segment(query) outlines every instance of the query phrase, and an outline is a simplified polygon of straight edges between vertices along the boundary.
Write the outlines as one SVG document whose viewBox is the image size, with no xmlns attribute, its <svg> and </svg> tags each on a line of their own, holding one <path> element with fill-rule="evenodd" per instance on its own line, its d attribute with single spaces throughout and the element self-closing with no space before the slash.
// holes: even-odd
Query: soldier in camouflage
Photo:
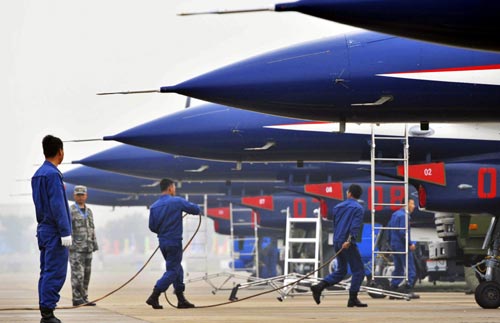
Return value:
<svg viewBox="0 0 500 323">
<path fill-rule="evenodd" d="M 72 220 L 72 229 L 73 243 L 70 249 L 71 282 L 72 286 L 72 295 L 73 307 L 84 304 L 87 306 L 95 306 L 96 304 L 88 301 L 88 289 L 91 273 L 92 252 L 99 250 L 95 234 L 95 230 L 92 211 L 87 207 L 85 203 L 87 199 L 87 187 L 79 185 L 74 188 L 74 196 L 75 204 L 70 207 L 70 211 Z"/>
</svg>

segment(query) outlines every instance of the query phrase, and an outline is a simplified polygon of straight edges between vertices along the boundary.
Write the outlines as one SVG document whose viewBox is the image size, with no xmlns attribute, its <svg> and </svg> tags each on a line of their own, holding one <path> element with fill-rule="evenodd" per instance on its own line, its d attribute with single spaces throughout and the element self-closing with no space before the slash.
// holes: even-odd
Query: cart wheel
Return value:
<svg viewBox="0 0 500 323">
<path fill-rule="evenodd" d="M 390 286 L 389 280 L 385 278 L 376 278 L 369 283 L 369 287 L 371 287 L 379 289 L 388 290 Z M 376 293 L 368 292 L 368 295 L 373 298 L 384 298 L 387 296 L 385 295 Z"/>
<path fill-rule="evenodd" d="M 476 289 L 475 294 L 475 299 L 478 305 L 486 309 L 494 309 L 500 307 L 500 286 L 497 282 L 491 281 L 485 281 L 480 283 Z"/>
</svg>

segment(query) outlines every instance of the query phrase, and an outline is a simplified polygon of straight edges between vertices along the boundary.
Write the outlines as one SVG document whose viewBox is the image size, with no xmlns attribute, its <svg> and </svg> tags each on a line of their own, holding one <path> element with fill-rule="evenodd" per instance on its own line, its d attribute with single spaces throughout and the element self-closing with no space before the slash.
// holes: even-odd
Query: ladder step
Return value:
<svg viewBox="0 0 500 323">
<path fill-rule="evenodd" d="M 372 137 L 375 139 L 390 140 L 403 140 L 407 138 L 404 136 L 390 136 L 392 137 L 386 136 L 376 136 Z"/>
<path fill-rule="evenodd" d="M 384 230 L 403 230 L 406 228 L 402 227 L 378 227 L 375 229 Z"/>
<path fill-rule="evenodd" d="M 402 254 L 406 255 L 407 253 L 403 251 L 402 252 L 392 251 L 374 251 L 374 254 Z"/>
<path fill-rule="evenodd" d="M 247 253 L 235 252 L 235 254 L 240 256 L 243 255 L 255 255 L 255 253 Z"/>
<path fill-rule="evenodd" d="M 399 181 L 393 180 L 395 181 L 387 180 L 375 180 L 374 183 L 387 184 L 405 184 L 408 182 L 404 181 Z"/>
<path fill-rule="evenodd" d="M 234 223 L 231 225 L 236 226 L 247 226 L 255 224 L 251 222 L 236 222 L 238 223 Z"/>
<path fill-rule="evenodd" d="M 372 203 L 376 206 L 404 206 L 407 204 L 395 203 Z"/>
<path fill-rule="evenodd" d="M 373 160 L 378 161 L 405 161 L 408 159 L 402 158 L 384 158 L 376 157 L 378 158 L 374 158 Z"/>
<path fill-rule="evenodd" d="M 315 263 L 319 261 L 313 258 L 289 258 L 287 261 L 287 262 L 292 263 Z"/>
<path fill-rule="evenodd" d="M 317 242 L 316 238 L 289 238 L 288 241 L 290 243 L 315 243 Z"/>
<path fill-rule="evenodd" d="M 385 276 L 381 275 L 375 275 L 371 277 L 376 278 L 400 278 L 404 279 L 407 277 L 405 276 L 395 276 L 389 275 Z"/>
<path fill-rule="evenodd" d="M 306 222 L 313 223 L 317 222 L 320 220 L 317 218 L 289 218 L 288 221 L 291 222 L 297 222 L 302 223 Z"/>
</svg>

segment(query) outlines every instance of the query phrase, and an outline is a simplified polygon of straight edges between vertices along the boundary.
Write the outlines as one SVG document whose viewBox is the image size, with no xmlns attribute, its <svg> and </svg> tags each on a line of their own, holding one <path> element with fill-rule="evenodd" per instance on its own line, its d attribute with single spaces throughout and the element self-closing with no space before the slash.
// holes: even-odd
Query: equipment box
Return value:
<svg viewBox="0 0 500 323">
<path fill-rule="evenodd" d="M 429 243 L 429 259 L 448 259 L 456 257 L 456 241 L 434 241 Z"/>
</svg>

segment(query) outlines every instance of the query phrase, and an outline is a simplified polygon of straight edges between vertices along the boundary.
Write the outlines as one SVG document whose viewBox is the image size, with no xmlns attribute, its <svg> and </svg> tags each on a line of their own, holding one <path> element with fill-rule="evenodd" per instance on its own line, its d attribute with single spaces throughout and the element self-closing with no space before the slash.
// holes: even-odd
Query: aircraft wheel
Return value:
<svg viewBox="0 0 500 323">
<path fill-rule="evenodd" d="M 494 309 L 500 307 L 500 286 L 497 282 L 491 281 L 485 281 L 480 283 L 475 292 L 475 299 L 478 305 L 486 309 Z"/>
<path fill-rule="evenodd" d="M 387 290 L 390 288 L 390 284 L 388 279 L 384 278 L 376 278 L 370 282 L 369 287 L 373 287 L 379 289 Z M 368 295 L 373 298 L 384 298 L 387 296 L 386 295 L 369 292 L 368 291 Z"/>
</svg>

